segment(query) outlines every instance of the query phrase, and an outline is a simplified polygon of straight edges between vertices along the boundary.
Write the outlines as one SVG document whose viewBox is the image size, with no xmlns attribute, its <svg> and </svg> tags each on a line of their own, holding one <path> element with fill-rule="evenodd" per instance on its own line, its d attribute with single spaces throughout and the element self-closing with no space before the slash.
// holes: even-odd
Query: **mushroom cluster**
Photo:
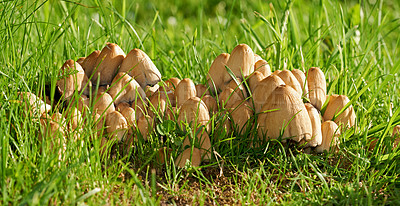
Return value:
<svg viewBox="0 0 400 206">
<path fill-rule="evenodd" d="M 80 58 L 76 61 L 67 60 L 61 68 L 57 88 L 64 106 L 61 112 L 50 112 L 50 106 L 31 93 L 20 93 L 22 98 L 28 98 L 30 104 L 36 106 L 42 117 L 41 124 L 47 131 L 41 135 L 47 138 L 56 134 L 63 136 L 68 132 L 74 131 L 74 137 L 78 138 L 83 127 L 91 119 L 94 127 L 93 137 L 101 137 L 102 153 L 107 153 L 106 145 L 116 141 L 125 146 L 123 151 L 127 153 L 139 136 L 146 140 L 160 120 L 171 120 L 176 122 L 180 130 L 188 134 L 183 142 L 182 152 L 175 160 L 175 164 L 182 168 L 188 161 L 197 167 L 203 161 L 212 159 L 212 144 L 209 135 L 211 131 L 210 119 L 215 115 L 227 116 L 229 118 L 218 118 L 216 124 L 224 128 L 227 133 L 234 132 L 238 135 L 245 135 L 247 130 L 256 130 L 258 134 L 256 141 L 262 141 L 270 139 L 292 140 L 306 147 L 315 148 L 315 152 L 322 152 L 338 144 L 337 138 L 340 132 L 355 124 L 355 113 L 348 97 L 341 95 L 333 95 L 327 96 L 325 76 L 319 68 L 314 67 L 305 72 L 298 70 L 276 70 L 272 73 L 269 63 L 253 52 L 247 44 L 237 45 L 230 54 L 222 53 L 213 62 L 207 75 L 207 84 L 195 84 L 189 77 L 181 80 L 173 77 L 163 82 L 161 74 L 148 55 L 139 49 L 133 49 L 127 55 L 117 44 L 109 43 L 100 51 L 94 51 L 89 56 Z M 85 118 L 91 114 L 92 118 Z"/>
</svg>

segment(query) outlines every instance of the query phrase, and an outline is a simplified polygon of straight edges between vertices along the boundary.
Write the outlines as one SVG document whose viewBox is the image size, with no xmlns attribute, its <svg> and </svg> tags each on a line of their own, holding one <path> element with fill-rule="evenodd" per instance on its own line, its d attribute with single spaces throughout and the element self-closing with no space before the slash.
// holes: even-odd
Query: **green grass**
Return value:
<svg viewBox="0 0 400 206">
<path fill-rule="evenodd" d="M 301 0 L 285 2 L 279 1 L 229 1 L 225 2 L 207 1 L 85 1 L 5 1 L 0 2 L 0 64 L 0 147 L 1 205 L 16 204 L 40 205 L 49 204 L 140 204 L 212 204 L 265 204 L 274 203 L 293 204 L 340 204 L 363 205 L 400 204 L 399 151 L 391 147 L 391 133 L 393 126 L 400 123 L 400 76 L 400 36 L 400 4 L 395 1 L 335 1 L 331 0 L 309 1 Z M 156 160 L 157 149 L 163 146 L 173 148 L 172 156 L 177 157 L 180 143 L 186 134 L 175 129 L 175 124 L 166 121 L 151 138 L 149 142 L 139 141 L 130 157 L 117 157 L 102 161 L 99 152 L 99 141 L 89 141 L 94 132 L 90 124 L 84 127 L 80 141 L 68 141 L 63 158 L 59 160 L 58 153 L 38 141 L 39 125 L 26 112 L 16 100 L 18 91 L 29 91 L 43 96 L 47 84 L 54 95 L 58 72 L 65 60 L 86 56 L 96 49 L 101 49 L 107 41 L 117 43 L 126 53 L 135 47 L 144 50 L 152 59 L 165 79 L 170 77 L 191 78 L 197 83 L 206 83 L 206 74 L 214 58 L 222 52 L 230 52 L 238 43 L 246 43 L 258 54 L 269 62 L 273 70 L 298 68 L 304 70 L 314 66 L 321 67 L 326 76 L 329 94 L 346 94 L 351 99 L 357 115 L 357 125 L 340 136 L 340 148 L 337 153 L 305 154 L 295 148 L 275 142 L 268 142 L 257 148 L 248 148 L 249 140 L 257 134 L 252 129 L 241 135 L 227 135 L 216 128 L 210 135 L 215 151 L 214 160 L 198 168 L 189 168 L 185 171 L 176 168 L 170 163 L 160 166 Z M 379 146 L 373 151 L 368 151 L 369 138 L 379 138 Z M 216 115 L 211 123 L 216 125 L 220 117 Z M 162 133 L 165 143 L 158 140 Z"/>
</svg>

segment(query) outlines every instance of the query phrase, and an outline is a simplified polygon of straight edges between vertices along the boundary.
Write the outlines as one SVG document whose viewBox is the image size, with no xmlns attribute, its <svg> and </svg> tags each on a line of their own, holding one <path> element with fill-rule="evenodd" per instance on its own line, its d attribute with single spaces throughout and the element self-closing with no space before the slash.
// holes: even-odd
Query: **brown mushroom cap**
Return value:
<svg viewBox="0 0 400 206">
<path fill-rule="evenodd" d="M 242 101 L 244 100 L 241 95 L 240 95 L 231 88 L 229 87 L 227 87 L 219 94 L 218 99 L 221 106 L 227 108 L 231 108 L 234 103 L 238 101 Z"/>
<path fill-rule="evenodd" d="M 136 120 L 137 120 L 141 117 L 147 115 L 148 115 L 148 110 L 147 106 L 148 108 L 147 102 L 138 99 L 137 101 L 133 102 L 132 102 L 131 106 L 135 111 Z"/>
<path fill-rule="evenodd" d="M 242 99 L 246 99 L 248 96 L 247 92 L 245 88 L 244 82 L 239 78 L 237 78 L 236 81 L 232 79 L 227 85 L 226 83 L 226 87 L 232 88 Z"/>
<path fill-rule="evenodd" d="M 317 67 L 312 67 L 308 70 L 307 75 L 307 81 L 309 94 L 309 98 L 312 105 L 318 109 L 320 111 L 322 107 L 326 100 L 326 82 L 324 73 Z"/>
<path fill-rule="evenodd" d="M 168 120 L 175 121 L 176 121 L 177 118 L 176 115 L 178 111 L 179 110 L 175 107 L 167 107 L 164 118 Z"/>
<path fill-rule="evenodd" d="M 116 110 L 120 112 L 124 117 L 126 120 L 129 127 L 128 135 L 129 134 L 133 134 L 133 131 L 136 127 L 136 118 L 135 111 L 128 103 L 124 102 L 121 103 L 116 106 Z"/>
<path fill-rule="evenodd" d="M 91 77 L 93 70 L 95 70 L 98 65 L 96 65 L 97 60 L 100 54 L 100 52 L 99 50 L 95 50 L 81 62 L 79 62 L 82 66 L 83 70 L 84 70 L 86 75 L 89 77 Z"/>
<path fill-rule="evenodd" d="M 196 167 L 200 166 L 201 162 L 201 152 L 199 149 L 195 148 L 193 148 L 193 152 L 192 153 L 192 148 L 187 148 L 177 157 L 175 161 L 175 165 L 181 168 L 184 168 L 186 164 L 187 160 L 188 161 L 192 164 L 191 165 Z"/>
<path fill-rule="evenodd" d="M 308 86 L 306 79 L 305 73 L 298 69 L 294 69 L 291 71 L 292 73 L 300 84 L 302 91 L 302 96 L 306 97 L 307 98 L 309 97 Z"/>
<path fill-rule="evenodd" d="M 151 117 L 147 115 L 140 117 L 137 122 L 137 127 L 142 136 L 144 140 L 147 140 L 149 135 L 153 129 L 154 125 L 154 119 Z"/>
<path fill-rule="evenodd" d="M 261 73 L 266 77 L 270 75 L 271 75 L 271 69 L 267 61 L 266 61 L 262 59 L 261 59 L 257 61 L 255 61 L 254 67 L 254 71 L 257 71 Z"/>
<path fill-rule="evenodd" d="M 266 77 L 261 73 L 262 72 L 256 71 L 252 73 L 247 79 L 250 90 L 253 95 L 254 91 L 255 87 Z"/>
<path fill-rule="evenodd" d="M 331 147 L 332 147 L 336 146 L 339 142 L 338 141 L 338 137 L 340 134 L 340 132 L 336 123 L 332 121 L 326 121 L 322 123 L 321 127 L 322 137 L 322 141 L 321 145 L 316 148 L 316 152 L 321 153 L 326 150 L 327 151 L 329 151 Z"/>
<path fill-rule="evenodd" d="M 164 82 L 166 86 L 170 88 L 173 92 L 181 80 L 175 77 L 171 77 L 171 78 L 167 80 Z"/>
<path fill-rule="evenodd" d="M 192 97 L 196 97 L 196 89 L 194 84 L 192 80 L 188 78 L 186 78 L 180 81 L 180 82 L 177 86 L 174 93 L 176 98 L 176 103 L 177 107 L 180 107 L 184 102 Z"/>
<path fill-rule="evenodd" d="M 68 100 L 73 95 L 75 91 L 79 92 L 83 91 L 83 94 L 88 95 L 90 90 L 91 84 L 79 63 L 75 63 L 74 61 L 70 59 L 65 62 L 61 68 L 60 73 L 61 79 L 57 81 L 57 87 L 59 92 L 64 96 L 64 100 Z"/>
<path fill-rule="evenodd" d="M 98 95 L 97 93 L 96 99 L 94 103 L 93 110 L 94 112 L 101 115 L 105 115 L 111 112 L 115 111 L 115 107 L 113 103 L 113 98 L 107 93 L 99 93 Z"/>
<path fill-rule="evenodd" d="M 185 128 L 182 123 L 182 122 L 186 122 L 190 124 L 191 125 L 193 129 L 197 130 L 199 124 L 200 125 L 204 125 L 209 132 L 209 127 L 210 127 L 208 123 L 210 119 L 209 112 L 206 105 L 204 103 L 200 98 L 196 97 L 192 97 L 189 99 L 181 106 L 178 117 L 178 122 L 182 129 L 183 131 Z"/>
<path fill-rule="evenodd" d="M 149 115 L 154 118 L 155 118 L 157 114 L 161 117 L 163 117 L 165 113 L 167 106 L 167 97 L 165 93 L 163 92 L 157 92 L 150 97 L 149 106 L 150 110 Z"/>
<path fill-rule="evenodd" d="M 30 115 L 34 115 L 36 114 L 41 115 L 41 114 L 49 112 L 51 110 L 51 106 L 47 104 L 42 100 L 34 94 L 29 92 L 18 92 L 18 95 L 22 103 L 27 111 L 29 111 Z"/>
<path fill-rule="evenodd" d="M 398 146 L 400 142 L 400 125 L 396 125 L 393 129 L 392 135 L 393 139 L 394 137 L 393 148 L 399 147 Z"/>
<path fill-rule="evenodd" d="M 210 113 L 210 115 L 211 117 L 211 114 L 216 113 L 218 110 L 218 106 L 217 102 L 214 97 L 213 97 L 210 95 L 204 95 L 201 99 L 205 104 Z"/>
<path fill-rule="evenodd" d="M 115 138 L 120 141 L 127 135 L 128 129 L 128 124 L 126 120 L 123 115 L 119 112 L 118 111 L 114 111 L 109 113 L 106 115 L 106 121 L 107 133 L 111 135 L 111 139 L 113 139 Z"/>
<path fill-rule="evenodd" d="M 211 65 L 211 66 L 207 75 L 207 81 L 210 88 L 210 91 L 213 93 L 217 92 L 218 94 L 223 88 L 225 81 L 223 80 L 227 77 L 224 76 L 229 76 L 228 72 L 227 72 L 225 67 L 227 64 L 230 55 L 226 53 L 223 53 L 216 57 L 216 58 Z M 215 89 L 214 87 L 215 84 Z"/>
<path fill-rule="evenodd" d="M 243 79 L 254 71 L 254 54 L 252 50 L 248 45 L 244 44 L 238 44 L 232 51 L 229 58 L 227 63 L 227 67 L 233 72 L 236 77 Z M 224 82 L 227 82 L 231 80 L 231 75 L 230 77 L 229 75 L 224 77 Z"/>
<path fill-rule="evenodd" d="M 232 105 L 232 108 L 230 113 L 231 117 L 231 119 L 236 128 L 239 133 L 239 134 L 243 134 L 245 132 L 246 128 L 246 124 L 248 124 L 248 120 L 252 118 L 253 113 L 252 109 L 251 109 L 249 104 L 245 101 L 237 101 L 236 103 Z"/>
<path fill-rule="evenodd" d="M 120 72 L 126 72 L 132 76 L 140 85 L 143 89 L 147 85 L 154 85 L 161 81 L 161 74 L 150 58 L 146 53 L 139 49 L 135 48 L 129 52 L 123 61 L 120 68 Z"/>
<path fill-rule="evenodd" d="M 323 116 L 325 121 L 326 120 L 332 120 L 336 114 L 344 108 L 346 104 L 348 104 L 350 101 L 348 97 L 344 95 L 331 95 L 325 111 Z M 356 116 L 353 108 L 351 104 L 346 110 L 345 110 L 334 120 L 339 126 L 342 125 L 342 128 L 355 126 L 354 125 Z"/>
<path fill-rule="evenodd" d="M 95 68 L 92 72 L 93 77 L 92 78 L 92 82 L 93 84 L 97 84 L 98 79 L 100 78 L 99 83 L 99 85 L 109 85 L 112 81 L 114 77 L 118 70 L 118 68 L 121 64 L 125 57 L 125 53 L 123 51 L 117 44 L 111 43 L 107 43 L 107 45 L 103 48 L 96 61 L 95 65 L 98 65 L 96 71 Z"/>
<path fill-rule="evenodd" d="M 158 84 L 156 84 L 153 86 L 147 85 L 144 89 L 145 93 L 147 98 L 149 98 L 158 91 L 159 91 L 160 87 Z"/>
<path fill-rule="evenodd" d="M 199 84 L 195 86 L 196 90 L 196 96 L 200 98 L 204 95 L 210 95 L 210 92 L 209 92 L 207 87 L 206 86 L 202 84 Z"/>
<path fill-rule="evenodd" d="M 263 106 L 267 101 L 270 95 L 277 87 L 281 85 L 285 85 L 284 81 L 279 77 L 275 75 L 271 75 L 259 82 L 259 83 L 255 88 L 253 94 L 253 99 L 256 113 L 262 112 L 260 111 Z"/>
<path fill-rule="evenodd" d="M 122 72 L 119 72 L 115 77 L 108 92 L 114 100 L 114 104 L 118 104 L 121 102 L 129 102 L 136 101 L 138 98 L 145 99 L 146 97 L 145 93 L 138 83 L 135 80 L 135 79 L 130 76 L 126 73 Z"/>
<path fill-rule="evenodd" d="M 287 85 L 280 85 L 272 92 L 268 100 L 262 108 L 262 111 L 269 111 L 260 114 L 259 117 L 259 134 L 261 137 L 266 134 L 267 137 L 271 138 L 275 138 L 279 137 L 282 130 L 286 127 L 282 135 L 282 139 L 287 139 L 289 138 L 297 142 L 301 141 L 303 139 L 311 139 L 312 131 L 312 125 L 306 109 L 299 94 L 291 87 Z M 268 110 L 276 110 L 274 111 L 270 111 Z"/>
<path fill-rule="evenodd" d="M 308 141 L 306 147 L 315 147 L 319 145 L 321 145 L 322 141 L 321 122 L 321 118 L 319 113 L 317 109 L 309 103 L 305 103 L 305 106 L 306 108 L 312 124 L 312 135 L 311 140 L 305 140 Z"/>
<path fill-rule="evenodd" d="M 105 128 L 105 115 L 101 115 L 96 113 L 94 117 L 94 123 L 96 127 L 96 133 L 98 137 L 101 137 L 103 134 L 103 132 Z"/>
<path fill-rule="evenodd" d="M 294 75 L 293 74 L 293 73 L 288 70 L 282 70 L 278 75 L 285 83 L 285 84 L 290 86 L 297 92 L 301 95 L 302 95 L 302 89 L 301 85 Z"/>
<path fill-rule="evenodd" d="M 194 147 L 200 149 L 201 153 L 201 156 L 203 160 L 210 160 L 211 158 L 211 144 L 209 136 L 206 131 L 202 130 L 197 136 L 195 140 L 188 138 L 190 137 L 185 138 L 185 139 L 182 145 L 183 147 L 188 146 L 192 146 L 192 143 L 194 143 Z"/>
<path fill-rule="evenodd" d="M 48 118 L 40 118 L 40 132 L 38 136 L 38 139 L 40 142 L 45 141 L 51 143 L 49 144 L 50 148 L 54 149 L 54 146 L 58 147 L 62 147 L 65 141 L 65 132 L 60 124 Z"/>
</svg>

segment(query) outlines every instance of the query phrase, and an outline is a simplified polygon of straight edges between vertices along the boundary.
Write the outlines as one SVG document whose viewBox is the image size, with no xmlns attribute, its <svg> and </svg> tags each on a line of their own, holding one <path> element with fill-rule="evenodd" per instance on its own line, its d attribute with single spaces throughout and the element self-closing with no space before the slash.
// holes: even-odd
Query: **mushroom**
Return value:
<svg viewBox="0 0 400 206">
<path fill-rule="evenodd" d="M 167 80 L 164 82 L 166 86 L 170 88 L 173 92 L 177 86 L 180 82 L 181 80 L 175 77 L 171 77 L 171 78 Z"/>
<path fill-rule="evenodd" d="M 312 133 L 312 126 L 310 118 L 299 94 L 291 87 L 287 85 L 280 85 L 272 92 L 268 100 L 262 108 L 263 113 L 259 114 L 259 133 L 260 137 L 266 134 L 270 138 L 276 138 L 282 135 L 282 139 L 284 140 L 289 138 L 299 143 L 303 139 L 311 139 Z M 284 134 L 281 134 L 282 130 Z"/>
<path fill-rule="evenodd" d="M 232 51 L 228 60 L 227 65 L 236 77 L 243 79 L 254 71 L 254 54 L 252 50 L 248 45 L 244 44 L 238 44 Z M 225 82 L 227 82 L 231 80 L 231 76 L 226 76 L 225 74 L 224 81 Z"/>
<path fill-rule="evenodd" d="M 198 126 L 199 125 L 203 125 L 206 127 L 207 131 L 209 131 L 209 127 L 208 123 L 210 119 L 209 112 L 206 106 L 202 100 L 200 98 L 196 97 L 192 97 L 189 99 L 181 106 L 178 117 L 178 122 L 182 129 L 183 130 L 185 129 L 182 123 L 182 122 L 186 122 L 190 124 L 193 129 L 197 130 Z"/>
<path fill-rule="evenodd" d="M 240 96 L 241 96 L 242 99 L 246 99 L 248 97 L 247 92 L 244 86 L 244 82 L 239 78 L 237 78 L 236 81 L 232 79 L 226 86 L 226 87 L 230 87 L 231 88 Z"/>
<path fill-rule="evenodd" d="M 332 121 L 326 121 L 322 123 L 321 127 L 322 137 L 322 144 L 316 147 L 316 151 L 317 153 L 321 153 L 325 151 L 329 151 L 331 147 L 335 147 L 339 142 L 338 141 L 338 137 L 340 134 L 340 132 L 336 123 Z"/>
<path fill-rule="evenodd" d="M 147 104 L 145 101 L 139 99 L 137 100 L 133 102 L 132 102 L 131 106 L 135 111 L 135 115 L 137 121 L 140 117 L 147 115 L 148 115 Z"/>
<path fill-rule="evenodd" d="M 240 95 L 231 88 L 229 87 L 227 87 L 219 94 L 218 99 L 219 101 L 221 106 L 225 108 L 231 108 L 234 103 L 238 101 L 242 101 L 244 100 L 241 95 Z"/>
<path fill-rule="evenodd" d="M 174 93 L 176 98 L 176 106 L 179 107 L 187 100 L 191 98 L 192 97 L 196 97 L 196 89 L 194 84 L 192 80 L 188 78 L 186 78 L 180 81 L 180 82 L 177 86 Z"/>
<path fill-rule="evenodd" d="M 148 85 L 152 86 L 158 83 L 161 79 L 161 74 L 157 68 L 146 53 L 139 49 L 135 48 L 129 52 L 123 61 L 120 68 L 120 72 L 127 72 L 130 76 L 134 77 L 137 82 L 139 83 L 142 88 L 144 88 Z"/>
<path fill-rule="evenodd" d="M 248 122 L 251 118 L 253 114 L 253 112 L 249 104 L 245 101 L 238 101 L 232 105 L 232 108 L 230 112 L 232 123 L 233 121 L 234 126 L 238 132 L 240 134 L 244 134 L 244 133 L 246 130 L 246 125 L 249 124 Z"/>
<path fill-rule="evenodd" d="M 109 135 L 110 133 L 111 138 L 109 139 L 117 139 L 118 141 L 122 141 L 126 135 L 128 131 L 128 124 L 126 120 L 123 115 L 119 112 L 118 111 L 114 111 L 109 113 L 106 115 L 106 125 L 107 129 L 106 130 Z"/>
<path fill-rule="evenodd" d="M 335 95 L 335 94 L 330 96 L 327 106 L 323 116 L 324 120 L 333 120 L 334 116 L 344 108 L 350 101 L 348 97 L 344 95 Z M 339 125 L 343 129 L 346 127 L 350 127 L 354 126 L 356 116 L 353 108 L 351 104 L 347 109 L 345 109 L 335 120 L 334 118 L 335 123 Z"/>
<path fill-rule="evenodd" d="M 187 161 L 189 161 L 191 165 L 196 167 L 200 166 L 201 162 L 201 152 L 199 149 L 195 148 L 187 148 L 177 157 L 175 161 L 175 165 L 181 168 L 184 168 L 186 164 Z"/>
<path fill-rule="evenodd" d="M 256 113 L 262 112 L 261 111 L 261 109 L 265 103 L 266 103 L 269 98 L 270 94 L 279 86 L 281 85 L 285 85 L 285 84 L 281 78 L 275 75 L 271 75 L 259 82 L 259 83 L 255 88 L 253 94 L 253 99 Z"/>
<path fill-rule="evenodd" d="M 308 85 L 309 97 L 311 104 L 320 111 L 321 110 L 323 105 L 326 100 L 326 82 L 324 73 L 317 67 L 312 67 L 308 70 L 307 75 L 307 81 Z"/>
<path fill-rule="evenodd" d="M 311 121 L 312 127 L 312 136 L 310 140 L 305 140 L 308 141 L 306 147 L 315 147 L 319 145 L 321 145 L 322 141 L 321 122 L 321 118 L 319 113 L 317 109 L 309 103 L 305 103 L 305 106 L 306 108 Z"/>
<path fill-rule="evenodd" d="M 146 85 L 146 87 L 144 89 L 145 93 L 147 98 L 149 98 L 155 93 L 159 90 L 160 86 L 157 84 L 153 85 L 155 86 Z"/>
<path fill-rule="evenodd" d="M 133 131 L 136 127 L 136 118 L 135 111 L 128 103 L 124 102 L 117 104 L 116 110 L 120 112 L 123 115 L 127 122 L 129 128 L 128 133 L 129 136 L 133 134 Z"/>
<path fill-rule="evenodd" d="M 57 84 L 58 91 L 64 96 L 64 100 L 68 100 L 76 91 L 79 92 L 83 91 L 83 94 L 88 95 L 90 91 L 91 84 L 79 63 L 77 63 L 70 59 L 65 62 L 61 68 L 60 73 L 61 79 L 57 81 L 56 86 Z"/>
<path fill-rule="evenodd" d="M 40 132 L 38 136 L 38 140 L 41 142 L 46 141 L 44 142 L 49 142 L 50 149 L 54 149 L 54 146 L 59 147 L 64 147 L 65 137 L 65 132 L 58 122 L 56 122 L 48 118 L 45 118 L 41 117 L 39 123 L 40 121 Z"/>
<path fill-rule="evenodd" d="M 135 80 L 135 79 L 130 76 L 126 73 L 122 72 L 119 72 L 115 77 L 108 92 L 114 100 L 114 104 L 118 104 L 121 102 L 130 102 L 135 101 L 138 99 L 145 99 L 146 95 L 142 88 L 140 86 Z"/>
<path fill-rule="evenodd" d="M 158 115 L 161 117 L 163 117 L 167 107 L 167 97 L 164 92 L 156 92 L 155 94 L 150 97 L 149 105 L 150 109 L 149 115 L 154 118 Z"/>
<path fill-rule="evenodd" d="M 266 61 L 262 59 L 255 61 L 254 67 L 254 71 L 257 71 L 263 74 L 264 77 L 266 77 L 270 75 L 271 75 L 271 69 L 267 61 Z"/>
<path fill-rule="evenodd" d="M 254 90 L 257 85 L 265 78 L 263 74 L 261 73 L 262 72 L 256 71 L 252 73 L 247 79 L 249 87 L 250 90 L 253 95 L 254 91 Z"/>
<path fill-rule="evenodd" d="M 287 85 L 291 86 L 294 90 L 300 94 L 301 97 L 302 93 L 302 87 L 301 85 L 294 75 L 288 70 L 282 70 L 278 75 L 285 83 Z"/>
<path fill-rule="evenodd" d="M 282 70 L 276 70 L 271 74 L 276 75 L 278 76 L 281 71 L 282 73 Z"/>
<path fill-rule="evenodd" d="M 140 117 L 137 122 L 137 128 L 140 133 L 142 136 L 144 140 L 146 140 L 148 139 L 148 135 L 152 130 L 154 126 L 154 119 L 151 117 L 147 115 Z"/>
<path fill-rule="evenodd" d="M 113 43 L 106 43 L 108 44 L 104 47 L 96 60 L 97 69 L 92 70 L 92 83 L 96 85 L 98 81 L 100 85 L 109 85 L 112 81 L 114 77 L 118 70 L 118 68 L 121 64 L 125 57 L 125 53 L 123 51 L 117 44 Z"/>
<path fill-rule="evenodd" d="M 211 158 L 211 144 L 209 136 L 206 131 L 202 130 L 203 131 L 199 131 L 199 133 L 195 139 L 193 141 L 193 139 L 188 137 L 186 138 L 185 139 L 182 145 L 185 149 L 185 146 L 192 146 L 192 144 L 195 148 L 200 149 L 202 160 L 210 160 Z"/>
<path fill-rule="evenodd" d="M 115 111 L 115 108 L 113 102 L 113 98 L 107 93 L 98 93 L 96 96 L 96 101 L 94 102 L 93 111 L 98 114 L 103 115 L 103 112 L 105 116 L 106 115 L 111 112 Z"/>
<path fill-rule="evenodd" d="M 83 70 L 84 70 L 86 75 L 89 77 L 93 76 L 92 75 L 93 70 L 95 70 L 98 65 L 96 63 L 98 58 L 100 54 L 100 52 L 99 50 L 95 50 L 81 62 L 79 62 L 82 66 Z"/>
<path fill-rule="evenodd" d="M 177 117 L 176 119 L 177 110 L 178 111 L 176 107 L 167 107 L 164 118 L 168 120 L 175 121 L 176 121 Z"/>
<path fill-rule="evenodd" d="M 96 133 L 98 137 L 101 137 L 103 134 L 103 132 L 105 128 L 105 119 L 106 119 L 104 115 L 101 115 L 96 113 L 94 117 L 94 124 L 96 129 Z"/>
<path fill-rule="evenodd" d="M 210 116 L 212 116 L 212 114 L 217 112 L 218 110 L 218 106 L 217 102 L 214 97 L 213 97 L 210 95 L 205 95 L 201 97 L 201 99 L 205 104 L 210 113 Z"/>
<path fill-rule="evenodd" d="M 294 69 L 291 71 L 292 73 L 300 84 L 302 91 L 302 96 L 308 98 L 309 96 L 308 86 L 307 83 L 305 73 L 298 69 Z"/>
<path fill-rule="evenodd" d="M 212 93 L 217 94 L 222 90 L 225 83 L 225 79 L 228 79 L 229 74 L 226 69 L 225 67 L 227 64 L 230 55 L 226 53 L 223 53 L 216 57 L 216 58 L 211 65 L 211 66 L 207 75 L 207 81 L 209 86 Z"/>
<path fill-rule="evenodd" d="M 196 96 L 200 98 L 204 95 L 210 95 L 210 93 L 205 85 L 201 84 L 199 84 L 195 86 L 196 90 Z"/>
<path fill-rule="evenodd" d="M 394 139 L 393 148 L 399 147 L 398 146 L 400 142 L 400 125 L 396 125 L 393 129 L 392 136 Z"/>
<path fill-rule="evenodd" d="M 263 60 L 258 54 L 254 53 L 254 62 L 256 62 L 260 60 Z"/>
<path fill-rule="evenodd" d="M 47 104 L 42 100 L 34 94 L 29 92 L 18 92 L 18 95 L 20 99 L 22 104 L 24 104 L 25 110 L 29 111 L 30 116 L 31 115 L 35 115 L 36 114 L 41 115 L 50 111 L 51 110 L 51 106 Z"/>
</svg>

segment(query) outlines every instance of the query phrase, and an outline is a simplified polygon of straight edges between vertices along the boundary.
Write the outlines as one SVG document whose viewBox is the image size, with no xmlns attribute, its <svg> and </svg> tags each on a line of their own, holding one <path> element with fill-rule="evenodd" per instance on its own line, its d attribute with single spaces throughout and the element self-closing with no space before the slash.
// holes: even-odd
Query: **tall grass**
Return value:
<svg viewBox="0 0 400 206">
<path fill-rule="evenodd" d="M 264 204 L 277 202 L 292 204 L 399 204 L 399 151 L 392 148 L 391 131 L 394 125 L 400 124 L 399 72 L 400 68 L 399 51 L 399 2 L 373 1 L 273 1 L 269 3 L 262 1 L 168 1 L 164 2 L 150 1 L 25 1 L 0 1 L 0 43 L 2 50 L 0 54 L 0 148 L 1 204 L 27 204 L 32 205 L 55 204 L 128 204 L 189 203 L 193 201 L 197 204 L 219 203 Z M 40 128 L 36 116 L 30 116 L 18 100 L 17 91 L 29 91 L 43 97 L 47 85 L 53 99 L 59 69 L 65 60 L 86 56 L 96 49 L 101 49 L 107 41 L 117 43 L 126 53 L 135 47 L 144 50 L 153 60 L 165 79 L 171 77 L 190 78 L 199 83 L 205 83 L 205 76 L 214 58 L 222 52 L 230 52 L 238 43 L 246 43 L 258 54 L 269 62 L 273 70 L 298 68 L 304 71 L 313 66 L 321 67 L 326 75 L 329 94 L 344 94 L 349 96 L 357 114 L 356 126 L 341 135 L 339 153 L 325 153 L 321 155 L 304 154 L 298 149 L 272 141 L 255 148 L 248 147 L 251 138 L 256 137 L 256 131 L 248 130 L 241 136 L 236 132 L 229 136 L 217 127 L 211 132 L 214 160 L 197 168 L 189 168 L 185 171 L 175 168 L 172 161 L 160 167 L 156 159 L 157 150 L 163 146 L 173 148 L 172 157 L 178 156 L 180 143 L 187 134 L 175 129 L 175 124 L 165 121 L 150 138 L 149 142 L 139 141 L 131 155 L 103 160 L 99 154 L 100 141 L 90 141 L 95 132 L 90 124 L 84 127 L 80 141 L 68 141 L 62 158 L 45 143 L 38 142 Z M 378 145 L 373 151 L 367 150 L 370 138 L 379 138 Z M 221 117 L 213 116 L 212 125 L 217 125 Z M 159 136 L 164 136 L 165 142 L 160 141 Z"/>
</svg>

